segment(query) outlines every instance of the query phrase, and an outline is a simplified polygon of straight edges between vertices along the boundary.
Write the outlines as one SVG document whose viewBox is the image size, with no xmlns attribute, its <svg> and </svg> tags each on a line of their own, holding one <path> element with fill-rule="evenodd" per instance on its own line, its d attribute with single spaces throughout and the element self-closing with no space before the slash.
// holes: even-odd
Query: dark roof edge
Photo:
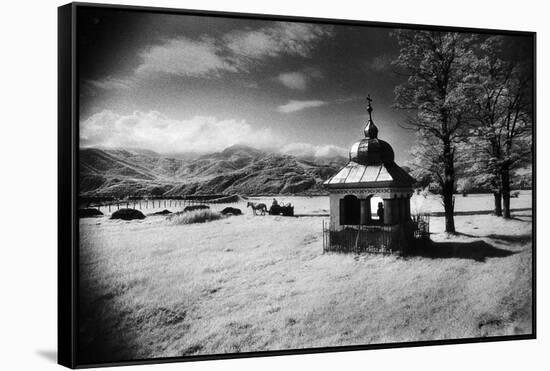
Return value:
<svg viewBox="0 0 550 371">
<path fill-rule="evenodd" d="M 412 190 L 412 185 L 416 182 L 408 182 L 381 181 L 383 182 L 371 182 L 349 183 L 323 184 L 325 188 L 335 189 L 366 188 L 374 189 L 381 188 L 406 188 Z"/>
</svg>

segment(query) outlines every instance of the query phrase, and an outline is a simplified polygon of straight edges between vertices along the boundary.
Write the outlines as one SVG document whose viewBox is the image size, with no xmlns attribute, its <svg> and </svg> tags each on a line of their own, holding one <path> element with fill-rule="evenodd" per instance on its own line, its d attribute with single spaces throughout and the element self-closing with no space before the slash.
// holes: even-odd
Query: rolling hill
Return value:
<svg viewBox="0 0 550 371">
<path fill-rule="evenodd" d="M 190 159 L 184 156 L 164 156 L 151 151 L 141 150 L 85 148 L 80 150 L 80 196 L 118 197 L 151 195 L 158 196 L 178 196 L 198 194 L 297 194 L 318 193 L 322 191 L 321 183 L 346 164 L 346 158 L 303 158 L 264 151 L 241 145 L 236 145 L 219 152 L 203 155 Z"/>
</svg>

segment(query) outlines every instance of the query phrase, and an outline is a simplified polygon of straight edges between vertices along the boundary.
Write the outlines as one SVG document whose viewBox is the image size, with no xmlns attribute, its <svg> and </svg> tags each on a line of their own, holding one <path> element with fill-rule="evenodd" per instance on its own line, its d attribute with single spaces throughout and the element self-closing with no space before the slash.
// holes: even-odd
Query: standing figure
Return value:
<svg viewBox="0 0 550 371">
<path fill-rule="evenodd" d="M 379 202 L 378 205 L 377 214 L 379 218 L 379 222 L 382 226 L 384 223 L 384 207 L 382 202 Z"/>
</svg>

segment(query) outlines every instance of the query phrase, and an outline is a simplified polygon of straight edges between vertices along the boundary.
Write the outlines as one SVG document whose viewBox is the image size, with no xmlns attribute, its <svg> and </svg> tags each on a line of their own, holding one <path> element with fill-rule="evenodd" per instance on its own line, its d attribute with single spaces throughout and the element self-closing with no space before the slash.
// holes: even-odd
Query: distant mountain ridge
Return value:
<svg viewBox="0 0 550 371">
<path fill-rule="evenodd" d="M 84 148 L 80 150 L 80 196 L 120 197 L 153 195 L 158 196 L 178 196 L 199 194 L 297 194 L 318 193 L 322 191 L 322 182 L 337 172 L 347 161 L 345 157 L 323 158 L 305 158 L 269 152 L 242 145 L 234 145 L 220 152 L 202 155 L 189 159 L 184 156 L 165 156 L 148 150 Z"/>
</svg>

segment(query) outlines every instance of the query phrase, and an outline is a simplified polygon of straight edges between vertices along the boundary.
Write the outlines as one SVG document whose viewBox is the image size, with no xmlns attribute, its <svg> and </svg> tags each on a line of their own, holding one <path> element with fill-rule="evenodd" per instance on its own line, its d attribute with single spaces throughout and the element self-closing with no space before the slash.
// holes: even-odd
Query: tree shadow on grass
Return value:
<svg viewBox="0 0 550 371">
<path fill-rule="evenodd" d="M 427 241 L 422 243 L 418 243 L 409 250 L 406 255 L 412 257 L 423 257 L 435 259 L 451 258 L 468 259 L 474 260 L 480 262 L 485 262 L 487 258 L 501 258 L 510 256 L 517 253 L 517 252 L 497 248 L 480 239 L 476 241 L 468 242 L 441 242 Z"/>
<path fill-rule="evenodd" d="M 494 211 L 492 210 L 469 210 L 467 211 L 456 211 L 454 212 L 454 216 L 462 216 L 483 215 L 494 215 Z M 519 208 L 511 209 L 511 212 L 514 213 L 528 211 L 532 211 L 531 207 L 527 208 Z M 441 211 L 435 211 L 428 214 L 431 216 L 438 217 L 440 217 L 445 216 L 445 212 Z"/>
<path fill-rule="evenodd" d="M 80 290 L 80 307 L 78 319 L 79 323 L 78 356 L 78 362 L 85 365 L 90 364 L 97 364 L 107 362 L 126 361 L 135 359 L 136 355 L 133 350 L 136 349 L 135 339 L 126 331 L 116 331 L 117 326 L 117 322 L 123 322 L 125 318 L 128 314 L 123 311 L 115 304 L 114 299 L 117 295 L 112 292 L 104 293 L 100 293 L 99 289 L 92 285 Z"/>
<path fill-rule="evenodd" d="M 499 240 L 499 242 L 503 242 L 511 244 L 524 244 L 528 243 L 532 241 L 532 234 L 512 235 L 492 234 L 487 235 L 482 237 L 492 238 L 491 239 Z"/>
<path fill-rule="evenodd" d="M 471 238 L 487 238 L 495 240 L 500 243 L 511 244 L 522 244 L 520 245 L 526 244 L 532 241 L 532 234 L 511 235 L 501 234 L 476 235 L 461 232 L 456 232 L 456 235 L 463 236 Z"/>
<path fill-rule="evenodd" d="M 484 236 L 470 234 L 462 232 L 455 232 L 454 235 L 467 237 L 472 238 L 480 238 Z"/>
</svg>

